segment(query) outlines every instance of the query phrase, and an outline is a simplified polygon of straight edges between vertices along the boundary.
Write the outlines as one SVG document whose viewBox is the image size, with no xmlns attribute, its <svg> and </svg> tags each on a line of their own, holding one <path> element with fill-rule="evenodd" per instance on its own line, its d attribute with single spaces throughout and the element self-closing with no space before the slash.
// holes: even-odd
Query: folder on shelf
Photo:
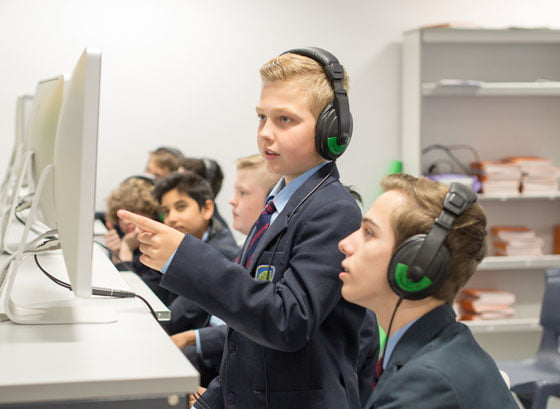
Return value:
<svg viewBox="0 0 560 409">
<path fill-rule="evenodd" d="M 464 321 L 487 320 L 506 319 L 513 318 L 515 315 L 514 309 L 510 308 L 506 310 L 496 311 L 489 311 L 478 313 L 461 312 L 460 319 Z"/>
<path fill-rule="evenodd" d="M 498 180 L 519 180 L 521 176 L 521 169 L 515 164 L 506 160 L 484 160 L 486 161 L 475 162 L 471 163 L 471 168 L 476 171 L 483 179 Z"/>
<path fill-rule="evenodd" d="M 503 160 L 488 160 L 486 161 L 475 162 L 471 163 L 471 167 L 477 174 L 482 184 L 482 191 L 487 194 L 490 193 L 515 193 L 519 192 L 522 174 L 520 168 L 511 162 Z"/>
<path fill-rule="evenodd" d="M 556 192 L 559 188 L 558 180 L 559 172 L 559 168 L 555 166 L 549 158 L 536 156 L 513 156 L 504 158 L 504 160 L 508 161 L 518 166 L 522 174 L 521 189 L 522 192 Z"/>
<path fill-rule="evenodd" d="M 490 229 L 495 239 L 491 242 L 496 256 L 543 256 L 544 239 L 536 235 L 532 229 L 524 226 L 494 226 Z"/>
<path fill-rule="evenodd" d="M 515 294 L 505 291 L 495 289 L 465 288 L 460 293 L 457 302 L 459 306 L 460 316 L 462 320 L 504 319 L 513 317 L 515 312 L 512 306 L 516 299 Z"/>
<path fill-rule="evenodd" d="M 491 226 L 490 229 L 491 234 L 496 238 L 500 240 L 506 241 L 514 239 L 525 238 L 533 238 L 537 236 L 533 229 L 525 226 Z"/>
<path fill-rule="evenodd" d="M 496 289 L 484 288 L 464 288 L 460 293 L 460 300 L 470 300 L 474 301 L 476 306 L 502 304 L 509 306 L 513 304 L 516 300 L 515 294 L 510 292 Z"/>
</svg>

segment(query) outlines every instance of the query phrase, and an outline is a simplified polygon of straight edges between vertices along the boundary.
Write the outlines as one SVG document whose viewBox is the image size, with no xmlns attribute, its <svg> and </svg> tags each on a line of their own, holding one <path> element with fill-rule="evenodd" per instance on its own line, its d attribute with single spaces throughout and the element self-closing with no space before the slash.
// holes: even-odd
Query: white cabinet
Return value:
<svg viewBox="0 0 560 409">
<path fill-rule="evenodd" d="M 422 155 L 422 150 L 431 145 L 471 145 L 477 152 L 481 160 L 499 159 L 505 156 L 535 155 L 551 158 L 555 165 L 560 165 L 560 30 L 449 29 L 419 29 L 405 33 L 403 46 L 402 117 L 401 156 L 405 172 L 417 175 L 424 173 L 438 159 L 434 150 Z M 552 255 L 553 225 L 560 224 L 560 191 L 559 194 L 547 194 L 480 196 L 480 202 L 487 211 L 489 226 L 522 224 L 533 228 L 545 241 L 545 257 L 487 257 L 468 286 L 491 287 L 512 291 L 517 295 L 516 318 L 510 320 L 469 323 L 474 333 L 498 347 L 507 335 L 512 340 L 522 332 L 533 340 L 523 353 L 513 345 L 514 353 L 498 354 L 498 358 L 533 354 L 540 336 L 538 321 L 541 300 L 544 288 L 544 272 L 546 268 L 560 266 L 560 255 Z M 466 163 L 474 159 L 467 150 L 458 156 Z"/>
</svg>

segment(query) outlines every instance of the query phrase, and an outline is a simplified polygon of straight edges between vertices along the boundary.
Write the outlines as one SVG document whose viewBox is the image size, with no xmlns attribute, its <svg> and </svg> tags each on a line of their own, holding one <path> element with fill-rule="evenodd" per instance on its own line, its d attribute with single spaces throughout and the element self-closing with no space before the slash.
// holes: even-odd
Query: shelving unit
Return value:
<svg viewBox="0 0 560 409">
<path fill-rule="evenodd" d="M 487 201 L 498 200 L 502 201 L 517 200 L 541 199 L 543 200 L 547 199 L 552 200 L 560 200 L 560 191 L 552 193 L 512 193 L 490 194 L 479 194 L 478 197 L 481 202 Z"/>
<path fill-rule="evenodd" d="M 421 154 L 429 145 L 468 145 L 474 148 L 481 160 L 499 159 L 506 156 L 533 155 L 551 158 L 558 167 L 560 158 L 560 30 L 420 29 L 405 33 L 403 46 L 402 117 L 402 158 L 405 173 L 421 175 L 442 155 L 436 150 Z M 560 266 L 560 255 L 552 255 L 553 225 L 560 224 L 560 192 L 546 193 L 480 195 L 479 200 L 486 210 L 489 225 L 525 225 L 534 229 L 545 241 L 545 257 L 487 257 L 467 286 L 497 288 L 513 292 L 517 295 L 515 319 L 467 323 L 486 349 L 497 358 L 504 359 L 525 357 L 534 353 L 540 337 L 539 315 L 544 286 L 544 271 L 548 268 Z M 474 159 L 467 151 L 458 156 L 466 163 Z"/>
<path fill-rule="evenodd" d="M 560 96 L 560 82 L 480 82 L 475 85 L 443 85 L 439 83 L 422 83 L 422 96 L 452 95 L 461 96 L 469 95 L 484 96 Z"/>
<path fill-rule="evenodd" d="M 479 271 L 513 270 L 512 269 L 526 270 L 543 269 L 556 267 L 560 266 L 560 255 L 545 255 L 543 256 L 511 256 L 507 257 L 495 256 L 489 256 L 485 258 L 479 266 Z"/>
</svg>

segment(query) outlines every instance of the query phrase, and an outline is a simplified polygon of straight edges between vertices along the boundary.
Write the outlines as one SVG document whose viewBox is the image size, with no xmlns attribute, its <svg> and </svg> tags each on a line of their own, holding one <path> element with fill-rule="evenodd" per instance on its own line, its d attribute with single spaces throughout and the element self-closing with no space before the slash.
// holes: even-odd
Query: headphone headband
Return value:
<svg viewBox="0 0 560 409">
<path fill-rule="evenodd" d="M 316 47 L 307 47 L 303 48 L 298 48 L 289 50 L 282 53 L 281 55 L 289 53 L 292 53 L 308 57 L 318 62 L 324 69 L 327 76 L 331 82 L 344 79 L 344 70 L 342 66 L 334 55 L 326 50 Z"/>
<path fill-rule="evenodd" d="M 185 157 L 184 156 L 182 152 L 178 149 L 170 146 L 160 146 L 153 152 L 166 152 L 172 155 L 177 159 L 181 159 Z"/>
<path fill-rule="evenodd" d="M 306 47 L 285 51 L 281 55 L 291 53 L 301 55 L 313 59 L 321 65 L 333 89 L 334 95 L 332 106 L 328 105 L 325 107 L 318 120 L 316 136 L 318 149 L 320 154 L 327 159 L 334 160 L 344 152 L 351 139 L 353 122 L 352 121 L 347 93 L 343 86 L 344 74 L 344 69 L 335 56 L 326 50 L 316 47 Z M 335 133 L 336 137 L 332 137 L 331 133 Z M 334 123 L 335 129 L 331 129 Z M 331 110 L 334 106 L 334 112 Z"/>
<path fill-rule="evenodd" d="M 477 200 L 476 194 L 469 188 L 465 185 L 457 182 L 453 182 L 444 200 L 443 208 L 441 213 L 434 223 L 410 267 L 409 274 L 412 281 L 418 281 L 424 276 L 430 277 L 429 267 L 452 228 L 453 222 L 473 203 Z"/>
<path fill-rule="evenodd" d="M 153 185 L 155 185 L 156 181 L 155 177 L 153 175 L 145 173 L 146 174 L 138 174 L 130 176 L 125 179 L 121 182 L 121 184 L 128 181 L 132 179 L 140 179 L 145 181 Z"/>
</svg>

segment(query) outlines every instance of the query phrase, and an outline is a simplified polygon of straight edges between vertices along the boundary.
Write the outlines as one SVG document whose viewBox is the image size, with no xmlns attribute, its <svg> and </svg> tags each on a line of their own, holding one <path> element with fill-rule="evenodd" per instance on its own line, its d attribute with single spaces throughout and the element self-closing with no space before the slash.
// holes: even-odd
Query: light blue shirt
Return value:
<svg viewBox="0 0 560 409">
<path fill-rule="evenodd" d="M 402 327 L 389 338 L 387 342 L 387 346 L 384 354 L 383 365 L 381 366 L 385 369 L 396 346 L 402 337 L 406 332 L 418 319 L 417 318 Z"/>
<path fill-rule="evenodd" d="M 287 185 L 285 183 L 285 179 L 283 178 L 274 186 L 267 200 L 272 196 L 276 210 L 271 217 L 270 223 L 271 225 L 282 211 L 296 190 L 300 187 L 315 173 L 329 162 L 324 162 L 312 168 L 295 178 L 292 182 Z"/>
<path fill-rule="evenodd" d="M 224 321 L 217 317 L 213 315 L 211 315 L 209 320 L 210 326 L 214 326 L 227 325 Z M 196 351 L 199 355 L 202 354 L 200 338 L 199 332 L 198 328 L 193 331 L 195 332 L 196 346 Z"/>
</svg>

